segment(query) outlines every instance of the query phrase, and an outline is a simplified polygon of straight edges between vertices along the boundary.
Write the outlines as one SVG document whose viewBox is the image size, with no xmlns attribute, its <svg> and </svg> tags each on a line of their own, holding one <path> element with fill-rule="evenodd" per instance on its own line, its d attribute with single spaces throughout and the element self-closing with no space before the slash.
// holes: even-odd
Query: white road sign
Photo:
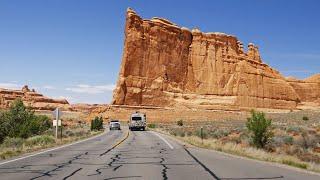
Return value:
<svg viewBox="0 0 320 180">
<path fill-rule="evenodd" d="M 57 124 L 57 120 L 53 120 L 53 126 L 55 127 Z M 61 120 L 58 120 L 58 126 L 61 126 Z"/>
</svg>

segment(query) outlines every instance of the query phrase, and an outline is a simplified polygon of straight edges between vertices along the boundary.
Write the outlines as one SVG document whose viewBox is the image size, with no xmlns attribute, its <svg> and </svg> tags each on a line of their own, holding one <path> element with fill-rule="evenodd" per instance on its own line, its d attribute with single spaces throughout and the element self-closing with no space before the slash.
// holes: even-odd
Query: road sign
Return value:
<svg viewBox="0 0 320 180">
<path fill-rule="evenodd" d="M 57 124 L 57 120 L 53 120 L 53 126 L 55 127 Z M 58 126 L 61 126 L 61 120 L 58 120 Z"/>
<path fill-rule="evenodd" d="M 58 108 L 56 108 L 53 112 L 54 117 L 55 115 L 55 119 L 60 119 L 60 118 L 62 115 L 62 113 L 60 109 Z"/>
<path fill-rule="evenodd" d="M 58 139 L 58 127 L 61 126 L 62 123 L 61 122 L 60 118 L 62 114 L 59 108 L 56 108 L 54 112 L 53 110 L 54 117 L 55 115 L 55 120 L 53 120 L 53 126 L 56 127 L 56 132 L 55 136 L 56 134 L 56 139 Z"/>
</svg>

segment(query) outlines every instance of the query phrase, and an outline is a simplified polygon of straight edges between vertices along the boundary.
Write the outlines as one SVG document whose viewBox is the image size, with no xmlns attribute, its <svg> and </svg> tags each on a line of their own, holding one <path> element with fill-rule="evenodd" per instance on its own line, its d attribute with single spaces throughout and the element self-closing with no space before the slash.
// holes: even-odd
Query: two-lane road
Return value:
<svg viewBox="0 0 320 180">
<path fill-rule="evenodd" d="M 205 179 L 295 179 L 299 180 L 316 179 L 320 179 L 319 175 L 307 173 L 271 164 L 224 155 L 213 151 L 196 148 L 187 148 L 175 141 L 165 136 L 150 132 L 137 131 L 131 132 L 127 139 L 113 149 L 111 148 L 126 136 L 128 129 L 121 131 L 110 131 L 98 137 L 76 144 L 11 162 L 0 162 L 0 179 L 6 179 L 10 180 L 21 179 L 73 179 L 77 180 L 84 179 L 143 179 L 148 180 L 167 179 L 172 180 Z"/>
</svg>

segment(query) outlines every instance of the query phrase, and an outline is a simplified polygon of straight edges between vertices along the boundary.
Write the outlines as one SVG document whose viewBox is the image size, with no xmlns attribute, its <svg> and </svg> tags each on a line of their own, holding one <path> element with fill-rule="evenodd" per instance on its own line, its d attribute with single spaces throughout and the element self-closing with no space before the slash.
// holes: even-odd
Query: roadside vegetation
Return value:
<svg viewBox="0 0 320 180">
<path fill-rule="evenodd" d="M 314 118 L 306 120 L 305 115 L 297 117 L 290 122 L 290 117 L 293 113 L 289 113 L 287 118 L 284 114 L 272 114 L 272 120 L 269 115 L 261 112 L 252 111 L 247 119 L 242 121 L 236 120 L 207 121 L 199 122 L 199 120 L 194 122 L 190 121 L 185 121 L 183 125 L 175 124 L 157 124 L 157 130 L 171 135 L 190 144 L 200 147 L 206 148 L 259 160 L 274 162 L 292 166 L 317 172 L 320 172 L 320 124 L 319 119 Z M 319 117 L 320 113 L 312 116 Z M 201 133 L 201 126 L 203 129 Z"/>
<path fill-rule="evenodd" d="M 103 129 L 103 118 L 101 117 L 95 117 L 94 120 L 91 121 L 91 131 L 99 131 Z"/>
<path fill-rule="evenodd" d="M 99 132 L 91 130 L 88 126 L 84 124 L 80 124 L 73 126 L 63 126 L 62 136 L 59 132 L 59 139 L 55 139 L 54 134 L 55 130 L 52 126 L 52 120 L 48 116 L 44 115 L 39 115 L 23 104 L 22 100 L 18 99 L 13 102 L 8 110 L 4 110 L 0 111 L 0 159 L 5 159 L 25 153 L 31 152 L 42 149 L 56 146 L 72 142 L 92 136 L 98 134 Z"/>
</svg>

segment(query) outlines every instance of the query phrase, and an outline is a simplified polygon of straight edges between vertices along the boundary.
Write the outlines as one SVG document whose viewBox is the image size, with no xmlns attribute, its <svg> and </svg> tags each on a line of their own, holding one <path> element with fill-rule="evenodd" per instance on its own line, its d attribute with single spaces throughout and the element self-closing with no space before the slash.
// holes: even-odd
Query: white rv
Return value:
<svg viewBox="0 0 320 180">
<path fill-rule="evenodd" d="M 147 119 L 146 118 L 146 114 L 137 112 L 133 113 L 132 113 L 129 120 L 129 129 L 132 130 L 142 130 L 144 131 L 146 127 L 146 123 Z"/>
</svg>

